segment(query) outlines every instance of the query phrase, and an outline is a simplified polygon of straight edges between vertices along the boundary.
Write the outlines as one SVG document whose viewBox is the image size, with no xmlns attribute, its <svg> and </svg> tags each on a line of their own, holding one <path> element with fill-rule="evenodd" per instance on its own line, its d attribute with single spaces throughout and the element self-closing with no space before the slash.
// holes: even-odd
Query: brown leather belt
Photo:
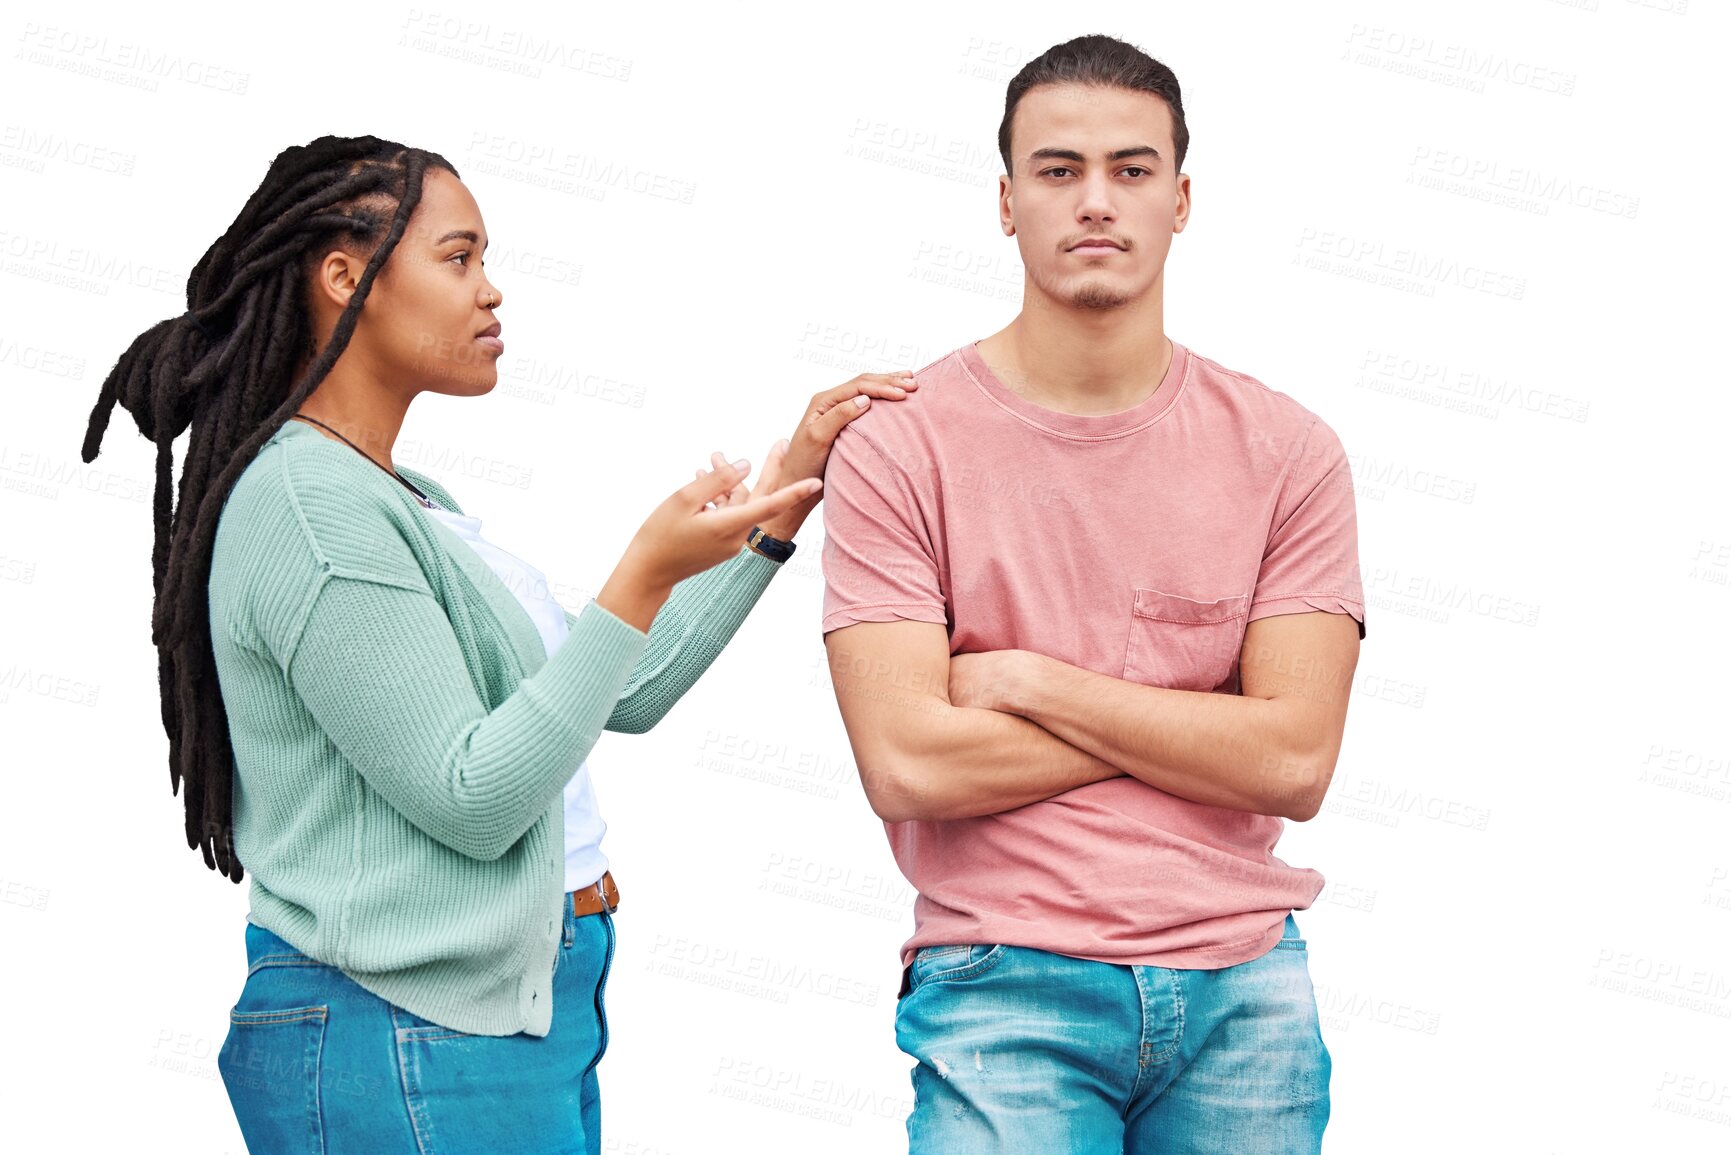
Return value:
<svg viewBox="0 0 1731 1155">
<path fill-rule="evenodd" d="M 606 911 L 610 913 L 619 907 L 619 890 L 609 870 L 597 883 L 570 893 L 574 916 L 581 917 Z"/>
</svg>

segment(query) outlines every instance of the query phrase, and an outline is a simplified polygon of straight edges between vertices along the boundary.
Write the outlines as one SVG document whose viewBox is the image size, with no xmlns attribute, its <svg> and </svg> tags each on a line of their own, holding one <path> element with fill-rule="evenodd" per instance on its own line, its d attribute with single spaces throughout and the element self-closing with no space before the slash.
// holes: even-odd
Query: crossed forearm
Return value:
<svg viewBox="0 0 1731 1155">
<path fill-rule="evenodd" d="M 1192 801 L 1234 810 L 1306 819 L 1313 815 L 1326 785 L 1319 767 L 1297 750 L 1297 728 L 1279 700 L 1154 687 L 1104 675 L 1032 653 L 1021 660 L 992 707 L 1037 725 L 1040 729 L 1147 784 Z"/>
<path fill-rule="evenodd" d="M 1123 775 L 1117 767 L 1063 740 L 1029 720 L 996 710 L 952 706 L 937 698 L 909 694 L 896 703 L 894 735 L 879 743 L 860 760 L 859 772 L 875 811 L 887 821 L 959 819 L 997 813 L 1036 802 L 1079 786 Z"/>
</svg>

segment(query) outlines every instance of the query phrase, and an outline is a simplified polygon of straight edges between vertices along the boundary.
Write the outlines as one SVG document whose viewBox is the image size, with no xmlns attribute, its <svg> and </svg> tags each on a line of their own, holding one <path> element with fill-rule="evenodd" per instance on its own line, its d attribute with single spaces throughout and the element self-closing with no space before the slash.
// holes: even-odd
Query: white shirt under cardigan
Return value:
<svg viewBox="0 0 1731 1155">
<path fill-rule="evenodd" d="M 421 508 L 445 524 L 483 559 L 522 605 L 536 625 L 549 658 L 569 634 L 563 609 L 552 596 L 546 578 L 537 568 L 486 540 L 480 533 L 481 520 L 435 506 Z M 610 867 L 599 846 L 607 827 L 599 812 L 586 759 L 564 788 L 565 844 L 565 888 L 567 892 L 593 885 Z"/>
</svg>

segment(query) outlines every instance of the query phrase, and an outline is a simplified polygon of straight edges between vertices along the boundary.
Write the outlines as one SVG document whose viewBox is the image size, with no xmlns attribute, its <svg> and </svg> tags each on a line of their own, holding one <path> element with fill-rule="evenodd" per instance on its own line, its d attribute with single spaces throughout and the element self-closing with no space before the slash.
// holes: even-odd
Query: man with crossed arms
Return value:
<svg viewBox="0 0 1731 1155">
<path fill-rule="evenodd" d="M 1163 329 L 1163 264 L 1192 207 L 1181 96 L 1172 72 L 1126 43 L 1094 35 L 1053 47 L 1011 81 L 1000 138 L 999 219 L 1026 267 L 1023 310 L 1007 327 L 925 366 L 910 400 L 865 412 L 837 437 L 826 475 L 823 624 L 835 692 L 867 795 L 917 896 L 896 1020 L 898 1045 L 916 1060 L 909 1148 L 916 1153 L 1315 1152 L 1329 1114 L 1329 1064 L 1294 909 L 1308 909 L 1325 880 L 1272 854 L 1284 824 L 1317 815 L 1339 752 L 1364 619 L 1350 469 L 1336 433 L 1298 401 L 1169 340 Z"/>
</svg>

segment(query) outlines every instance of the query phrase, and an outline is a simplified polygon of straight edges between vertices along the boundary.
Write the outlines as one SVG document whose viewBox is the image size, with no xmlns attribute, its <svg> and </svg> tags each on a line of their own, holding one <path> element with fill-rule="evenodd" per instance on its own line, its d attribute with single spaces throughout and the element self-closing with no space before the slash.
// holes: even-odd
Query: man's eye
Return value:
<svg viewBox="0 0 1731 1155">
<path fill-rule="evenodd" d="M 1127 174 L 1134 173 L 1144 175 L 1152 171 L 1139 166 L 1131 166 L 1123 171 Z"/>
<path fill-rule="evenodd" d="M 1045 170 L 1045 175 L 1055 175 L 1061 173 L 1068 173 L 1070 170 L 1065 166 L 1057 166 Z"/>
</svg>

